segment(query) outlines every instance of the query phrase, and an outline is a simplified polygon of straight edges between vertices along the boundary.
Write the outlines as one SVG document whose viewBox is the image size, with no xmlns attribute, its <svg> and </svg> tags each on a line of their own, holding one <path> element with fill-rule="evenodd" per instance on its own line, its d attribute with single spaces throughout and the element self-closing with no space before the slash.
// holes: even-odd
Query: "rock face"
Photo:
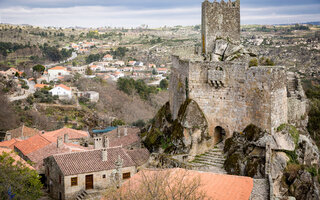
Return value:
<svg viewBox="0 0 320 200">
<path fill-rule="evenodd" d="M 249 176 L 255 178 L 265 178 L 265 166 L 266 152 L 265 147 L 267 142 L 270 143 L 273 150 L 271 157 L 271 175 L 273 182 L 273 192 L 276 197 L 285 197 L 294 196 L 297 200 L 302 199 L 320 199 L 319 190 L 320 171 L 319 164 L 319 151 L 317 147 L 310 138 L 304 135 L 300 135 L 297 129 L 293 125 L 280 125 L 277 132 L 272 135 L 263 131 L 254 125 L 250 125 L 241 133 L 234 133 L 233 137 L 226 140 L 224 150 L 227 156 L 225 164 L 225 168 L 228 173 L 238 175 Z"/>
<path fill-rule="evenodd" d="M 200 109 L 196 102 L 189 99 L 187 99 L 182 105 L 179 110 L 178 117 L 176 120 L 172 120 L 172 115 L 170 111 L 170 107 L 169 103 L 165 104 L 158 112 L 153 122 L 148 131 L 142 134 L 145 146 L 152 152 L 163 152 L 171 154 L 184 154 L 195 155 L 203 153 L 209 148 L 213 145 L 211 137 L 208 133 L 208 125 L 206 119 Z"/>
</svg>

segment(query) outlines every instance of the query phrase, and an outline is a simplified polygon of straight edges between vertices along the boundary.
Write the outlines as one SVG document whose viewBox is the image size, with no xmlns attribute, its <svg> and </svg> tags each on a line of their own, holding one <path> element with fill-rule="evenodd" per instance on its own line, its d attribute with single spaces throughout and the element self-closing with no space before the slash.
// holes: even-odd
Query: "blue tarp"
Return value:
<svg viewBox="0 0 320 200">
<path fill-rule="evenodd" d="M 93 133 L 106 133 L 111 131 L 117 128 L 118 127 L 114 127 L 110 126 L 110 127 L 105 128 L 107 129 L 99 130 L 92 130 Z"/>
</svg>

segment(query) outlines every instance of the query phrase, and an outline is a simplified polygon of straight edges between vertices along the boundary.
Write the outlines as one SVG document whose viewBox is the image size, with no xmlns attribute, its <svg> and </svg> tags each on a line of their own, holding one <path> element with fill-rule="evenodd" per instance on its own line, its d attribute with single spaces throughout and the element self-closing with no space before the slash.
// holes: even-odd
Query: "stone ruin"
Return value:
<svg viewBox="0 0 320 200">
<path fill-rule="evenodd" d="M 307 116 L 307 100 L 301 85 L 298 75 L 287 71 L 285 66 L 262 66 L 250 67 L 249 62 L 255 54 L 245 49 L 240 43 L 240 0 L 224 2 L 210 2 L 206 0 L 202 4 L 202 44 L 201 49 L 196 49 L 195 55 L 173 55 L 173 62 L 169 90 L 170 109 L 174 120 L 179 118 L 179 111 L 186 100 L 191 99 L 198 105 L 206 120 L 205 133 L 197 133 L 201 129 L 194 126 L 184 132 L 186 143 L 190 143 L 191 154 L 201 154 L 222 140 L 231 137 L 234 132 L 242 132 L 249 124 L 253 124 L 271 134 L 275 133 L 277 128 L 282 124 L 291 123 L 301 123 Z M 190 120 L 184 123 L 186 127 L 191 123 Z M 200 137 L 206 134 L 206 142 Z"/>
</svg>

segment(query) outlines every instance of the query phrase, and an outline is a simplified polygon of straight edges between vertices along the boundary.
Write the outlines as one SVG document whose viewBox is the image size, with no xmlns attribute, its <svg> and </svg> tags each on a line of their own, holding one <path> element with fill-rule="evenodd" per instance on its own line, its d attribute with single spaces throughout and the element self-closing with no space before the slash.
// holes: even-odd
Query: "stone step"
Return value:
<svg viewBox="0 0 320 200">
<path fill-rule="evenodd" d="M 220 163 L 211 162 L 207 161 L 199 161 L 198 163 L 211 166 L 215 166 L 221 168 L 223 168 L 224 165 Z"/>
<path fill-rule="evenodd" d="M 215 161 L 219 162 L 223 162 L 227 159 L 215 157 L 211 157 L 201 156 L 203 157 L 199 157 L 194 160 L 209 160 L 213 162 Z"/>
<path fill-rule="evenodd" d="M 212 156 L 220 156 L 224 157 L 224 154 L 223 153 L 213 152 L 207 152 L 203 155 Z"/>
</svg>

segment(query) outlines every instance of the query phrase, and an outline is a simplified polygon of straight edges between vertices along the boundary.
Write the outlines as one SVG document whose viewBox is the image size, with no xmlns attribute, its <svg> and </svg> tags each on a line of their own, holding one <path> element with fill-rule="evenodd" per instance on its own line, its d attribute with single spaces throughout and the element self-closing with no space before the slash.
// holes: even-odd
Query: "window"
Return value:
<svg viewBox="0 0 320 200">
<path fill-rule="evenodd" d="M 60 174 L 59 177 L 59 184 L 61 184 L 61 179 L 62 179 Z"/>
<path fill-rule="evenodd" d="M 127 179 L 130 178 L 130 172 L 126 172 L 128 173 L 123 173 L 123 179 Z"/>
<path fill-rule="evenodd" d="M 78 185 L 77 181 L 77 177 L 72 177 L 71 180 L 71 186 L 77 186 Z"/>
<path fill-rule="evenodd" d="M 106 178 L 106 175 L 104 173 L 103 178 Z"/>
</svg>

